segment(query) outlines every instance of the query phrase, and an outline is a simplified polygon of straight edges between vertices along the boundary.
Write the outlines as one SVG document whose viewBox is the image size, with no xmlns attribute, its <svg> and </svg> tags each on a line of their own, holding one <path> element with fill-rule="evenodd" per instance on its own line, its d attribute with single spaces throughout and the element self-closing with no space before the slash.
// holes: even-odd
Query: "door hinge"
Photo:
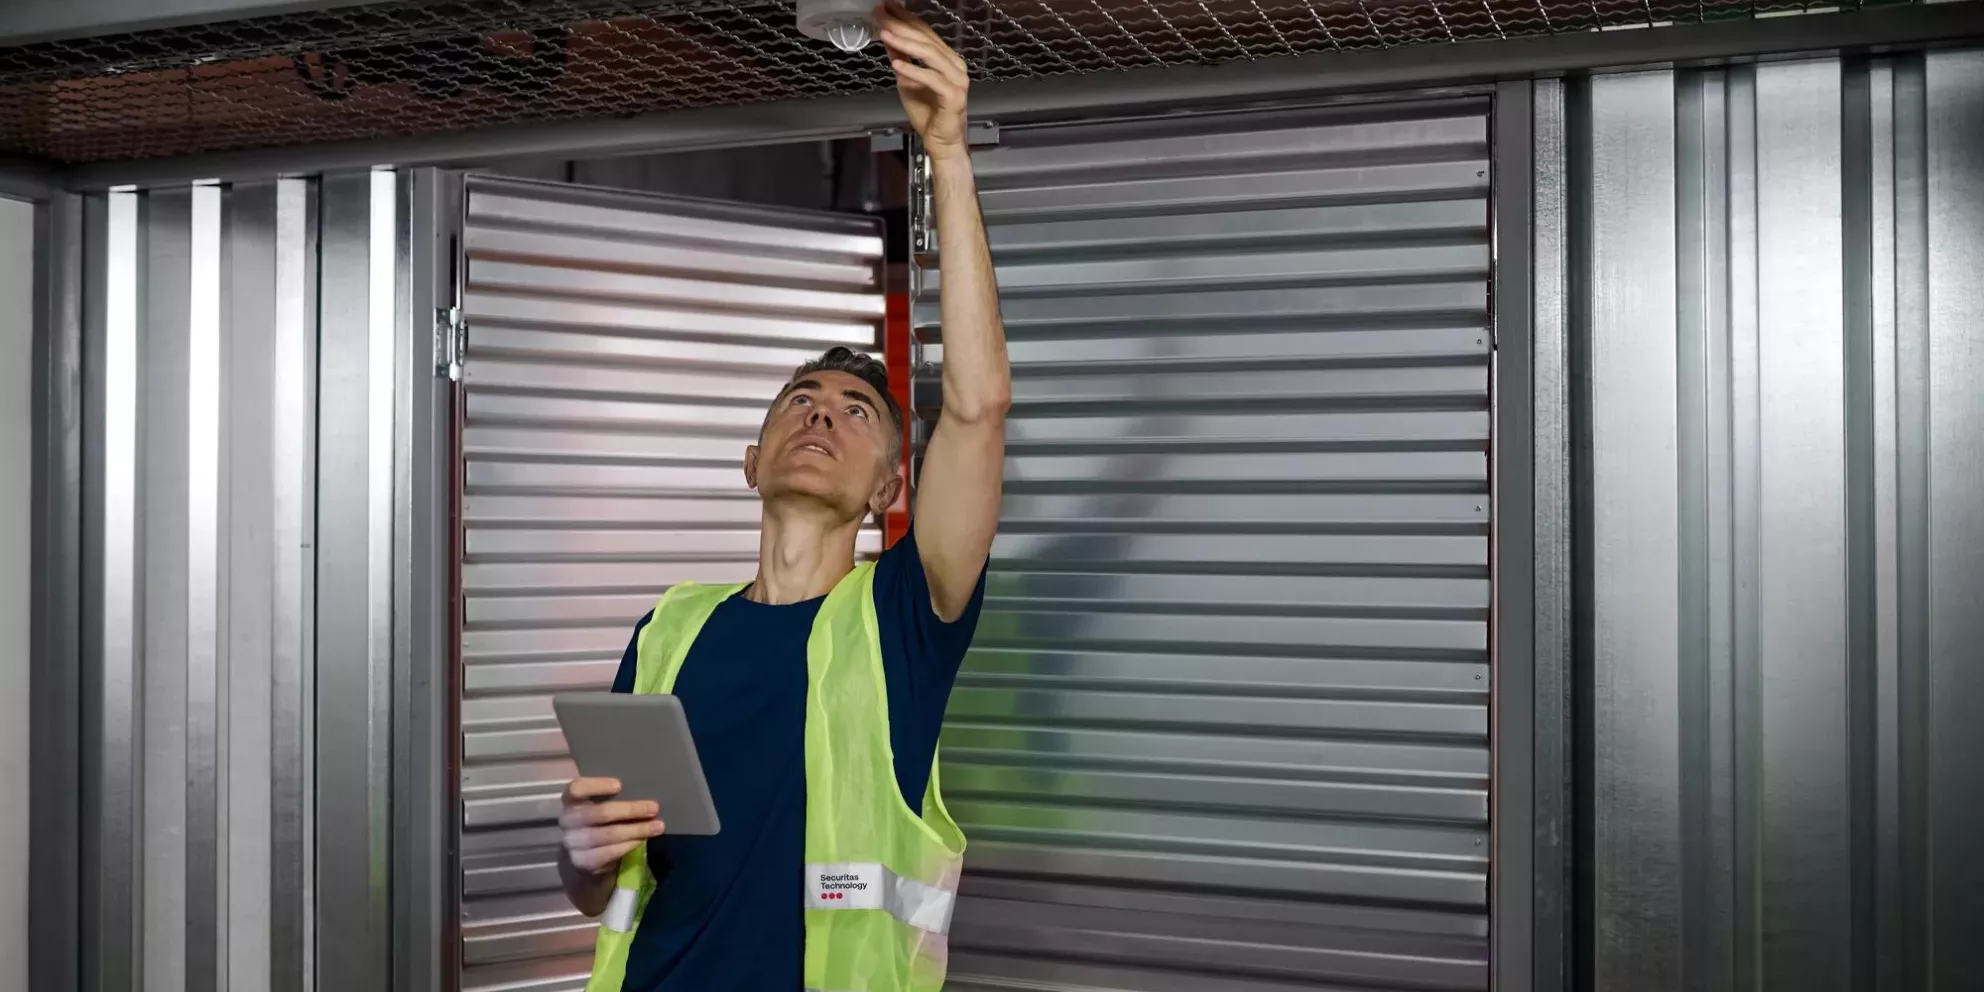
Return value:
<svg viewBox="0 0 1984 992">
<path fill-rule="evenodd" d="M 467 347 L 467 325 L 461 309 L 456 307 L 435 310 L 434 335 L 434 351 L 435 375 L 456 383 L 462 381 Z"/>
</svg>

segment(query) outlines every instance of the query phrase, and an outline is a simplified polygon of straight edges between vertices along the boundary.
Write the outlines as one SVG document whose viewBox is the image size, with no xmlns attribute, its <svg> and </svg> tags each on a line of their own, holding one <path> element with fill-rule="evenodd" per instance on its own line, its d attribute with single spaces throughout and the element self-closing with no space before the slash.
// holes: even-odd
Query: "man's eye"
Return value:
<svg viewBox="0 0 1984 992">
<path fill-rule="evenodd" d="M 803 395 L 795 395 L 792 400 L 792 405 L 801 405 L 810 403 L 810 398 L 802 394 Z"/>
<path fill-rule="evenodd" d="M 865 408 L 858 406 L 851 406 L 847 409 L 847 413 L 851 416 L 863 419 L 867 419 L 867 414 Z"/>
</svg>

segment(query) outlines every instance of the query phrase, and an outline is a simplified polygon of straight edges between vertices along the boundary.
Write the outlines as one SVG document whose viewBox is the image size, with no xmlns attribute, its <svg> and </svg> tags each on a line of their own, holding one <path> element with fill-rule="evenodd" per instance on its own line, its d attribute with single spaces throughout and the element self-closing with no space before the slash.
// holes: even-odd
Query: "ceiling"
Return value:
<svg viewBox="0 0 1984 992">
<path fill-rule="evenodd" d="M 391 2 L 0 48 L 0 152 L 65 165 L 437 133 L 521 122 L 612 118 L 660 111 L 856 93 L 888 87 L 891 77 L 877 47 L 850 56 L 798 35 L 787 0 L 464 0 L 457 2 Z M 913 2 L 953 43 L 983 80 L 1000 80 L 1177 65 L 1201 65 L 1335 51 L 1386 49 L 1760 17 L 1774 13 L 1839 8 L 1776 0 L 1347 0 L 963 0 L 943 5 Z"/>
</svg>

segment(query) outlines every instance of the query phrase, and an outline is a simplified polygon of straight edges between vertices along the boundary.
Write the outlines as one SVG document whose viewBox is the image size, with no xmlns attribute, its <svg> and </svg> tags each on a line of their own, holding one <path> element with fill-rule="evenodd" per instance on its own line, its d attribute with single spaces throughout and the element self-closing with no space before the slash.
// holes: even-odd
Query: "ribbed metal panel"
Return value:
<svg viewBox="0 0 1984 992">
<path fill-rule="evenodd" d="M 79 416 L 52 413 L 69 439 L 43 452 L 35 471 L 79 457 L 80 472 L 43 479 L 74 530 L 46 535 L 45 553 L 67 559 L 75 612 L 61 621 L 76 648 L 35 662 L 67 669 L 73 710 L 33 714 L 59 724 L 74 748 L 69 764 L 37 750 L 33 761 L 79 803 L 68 918 L 37 900 L 36 973 L 60 974 L 63 928 L 82 927 L 70 951 L 84 978 L 6 987 L 318 989 L 387 987 L 393 974 L 391 896 L 411 884 L 395 868 L 393 825 L 406 822 L 390 730 L 412 707 L 393 685 L 414 663 L 395 652 L 395 546 L 405 547 L 394 483 L 395 356 L 408 341 L 400 309 L 411 177 L 387 169 L 320 176 L 89 193 L 48 208 L 79 247 L 49 283 L 72 318 L 47 327 L 51 348 L 70 348 L 71 366 L 47 368 L 50 392 L 77 390 Z M 35 857 L 60 861 L 41 825 L 36 822 Z"/>
<path fill-rule="evenodd" d="M 1537 193 L 1569 208 L 1538 216 L 1538 254 L 1565 260 L 1564 278 L 1537 283 L 1540 335 L 1567 338 L 1585 383 L 1571 414 L 1582 430 L 1578 640 L 1584 647 L 1589 850 L 1590 985 L 1619 992 L 1750 987 L 1825 992 L 1974 990 L 1984 969 L 1984 779 L 1976 765 L 1983 751 L 1984 523 L 1984 246 L 1984 50 L 1950 50 L 1882 58 L 1833 58 L 1605 75 L 1538 89 L 1536 116 L 1567 140 L 1537 148 Z"/>
<path fill-rule="evenodd" d="M 1486 987 L 1489 339 L 1486 103 L 1458 100 L 1008 130 L 976 159 L 1015 371 L 1004 508 L 979 634 L 953 697 L 943 741 L 946 793 L 972 840 L 953 939 L 952 989 L 1470 989 Z M 916 315 L 923 360 L 916 399 L 925 422 L 936 414 L 942 353 L 935 265 L 927 259 Z"/>
<path fill-rule="evenodd" d="M 572 911 L 559 890 L 554 866 L 556 791 L 574 773 L 548 702 L 552 692 L 607 687 L 634 621 L 676 580 L 740 581 L 755 572 L 758 504 L 742 477 L 742 455 L 791 369 L 835 344 L 875 351 L 884 307 L 878 273 L 884 245 L 877 221 L 477 177 L 468 184 L 464 308 L 470 329 L 464 424 L 463 837 L 464 989 L 577 990 L 590 964 L 592 924 Z M 879 532 L 868 532 L 861 550 L 879 550 Z"/>
</svg>

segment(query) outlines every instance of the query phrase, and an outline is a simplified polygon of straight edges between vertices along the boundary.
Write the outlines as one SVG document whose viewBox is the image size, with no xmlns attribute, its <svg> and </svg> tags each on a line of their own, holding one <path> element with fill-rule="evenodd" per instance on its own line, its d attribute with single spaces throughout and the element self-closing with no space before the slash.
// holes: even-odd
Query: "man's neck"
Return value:
<svg viewBox="0 0 1984 992">
<path fill-rule="evenodd" d="M 767 503 L 762 514 L 758 572 L 744 596 L 752 601 L 773 605 L 788 605 L 824 596 L 853 569 L 855 544 L 862 520 L 844 521 L 834 519 L 823 506 L 782 507 Z"/>
</svg>

